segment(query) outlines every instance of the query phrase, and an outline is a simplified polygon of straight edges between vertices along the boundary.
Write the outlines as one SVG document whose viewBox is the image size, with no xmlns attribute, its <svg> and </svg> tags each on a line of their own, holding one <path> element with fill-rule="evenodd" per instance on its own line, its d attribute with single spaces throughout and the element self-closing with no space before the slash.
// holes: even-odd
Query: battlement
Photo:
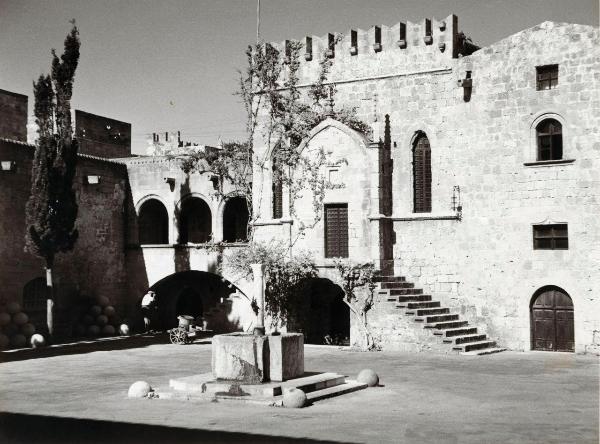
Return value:
<svg viewBox="0 0 600 444">
<path fill-rule="evenodd" d="M 380 25 L 374 26 L 367 30 L 354 29 L 345 34 L 329 33 L 323 36 L 308 36 L 301 40 L 302 46 L 298 74 L 301 82 L 312 82 L 323 54 L 333 62 L 330 78 L 331 82 L 342 81 L 350 76 L 355 77 L 370 75 L 384 75 L 389 73 L 391 69 L 397 68 L 405 71 L 427 69 L 447 66 L 449 60 L 472 53 L 480 48 L 475 45 L 458 30 L 458 18 L 454 15 L 450 15 L 444 19 L 426 18 L 417 23 L 407 21 L 398 23 L 392 26 Z M 289 39 L 282 42 L 269 43 L 284 57 L 289 55 Z"/>
</svg>

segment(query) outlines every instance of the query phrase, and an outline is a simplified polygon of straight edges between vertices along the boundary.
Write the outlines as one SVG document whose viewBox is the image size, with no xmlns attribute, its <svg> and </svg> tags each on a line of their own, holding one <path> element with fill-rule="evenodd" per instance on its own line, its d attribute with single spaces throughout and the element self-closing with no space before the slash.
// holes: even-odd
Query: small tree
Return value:
<svg viewBox="0 0 600 444">
<path fill-rule="evenodd" d="M 35 100 L 34 112 L 38 129 L 38 138 L 33 162 L 31 194 L 26 207 L 26 250 L 45 260 L 47 288 L 48 286 L 47 313 L 47 325 L 50 336 L 54 331 L 53 313 L 54 309 L 54 298 L 52 270 L 56 253 L 71 251 L 79 234 L 75 226 L 78 207 L 73 186 L 76 167 L 78 144 L 73 137 L 70 102 L 72 95 L 73 81 L 79 58 L 80 43 L 78 30 L 73 19 L 73 26 L 64 43 L 64 52 L 59 58 L 53 48 L 51 75 L 41 75 L 33 85 Z"/>
<path fill-rule="evenodd" d="M 366 263 L 362 264 L 356 263 L 346 260 L 336 260 L 335 265 L 338 275 L 337 283 L 339 284 L 344 292 L 344 301 L 356 318 L 364 338 L 364 347 L 368 350 L 374 350 L 378 348 L 368 323 L 367 314 L 373 306 L 374 302 L 374 290 L 376 286 L 374 282 L 375 272 L 375 268 L 373 263 Z"/>
</svg>

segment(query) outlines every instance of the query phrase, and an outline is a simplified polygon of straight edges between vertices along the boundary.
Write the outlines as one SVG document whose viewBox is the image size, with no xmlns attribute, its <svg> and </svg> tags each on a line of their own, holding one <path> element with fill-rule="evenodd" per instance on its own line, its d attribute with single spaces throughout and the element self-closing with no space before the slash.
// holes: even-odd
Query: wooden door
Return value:
<svg viewBox="0 0 600 444">
<path fill-rule="evenodd" d="M 348 258 L 348 208 L 347 204 L 329 204 L 325 206 L 325 257 L 329 258 L 338 257 Z"/>
<path fill-rule="evenodd" d="M 573 307 L 571 299 L 565 292 L 557 288 L 550 287 L 541 291 L 534 300 L 531 308 L 532 348 L 536 350 L 559 351 L 574 351 L 574 324 Z"/>
</svg>

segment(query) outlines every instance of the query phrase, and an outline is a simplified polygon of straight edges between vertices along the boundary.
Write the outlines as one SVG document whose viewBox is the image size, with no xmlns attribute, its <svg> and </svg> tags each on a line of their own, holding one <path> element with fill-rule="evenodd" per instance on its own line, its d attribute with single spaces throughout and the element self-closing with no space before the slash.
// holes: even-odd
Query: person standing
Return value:
<svg viewBox="0 0 600 444">
<path fill-rule="evenodd" d="M 144 325 L 145 333 L 149 333 L 151 324 L 157 309 L 157 303 L 156 292 L 149 290 L 143 297 L 141 303 L 141 308 L 144 321 Z"/>
</svg>

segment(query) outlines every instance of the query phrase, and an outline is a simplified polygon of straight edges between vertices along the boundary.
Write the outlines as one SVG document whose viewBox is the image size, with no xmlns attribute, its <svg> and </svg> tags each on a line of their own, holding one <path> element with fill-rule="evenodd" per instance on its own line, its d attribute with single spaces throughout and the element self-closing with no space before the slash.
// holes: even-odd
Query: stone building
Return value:
<svg viewBox="0 0 600 444">
<path fill-rule="evenodd" d="M 335 108 L 356 107 L 358 117 L 373 130 L 364 135 L 333 119 L 322 121 L 301 144 L 307 156 L 322 149 L 329 154 L 321 173 L 339 187 L 326 191 L 322 218 L 293 248 L 312 251 L 321 273 L 310 293 L 310 324 L 304 327 L 310 342 L 319 342 L 324 335 L 349 335 L 354 343 L 361 338 L 331 279 L 333 257 L 347 257 L 359 262 L 373 261 L 386 277 L 377 289 L 375 308 L 368 314 L 371 327 L 384 349 L 491 352 L 497 345 L 516 350 L 570 350 L 597 353 L 600 346 L 600 230 L 596 221 L 600 210 L 600 47 L 598 27 L 548 22 L 512 35 L 485 48 L 478 48 L 460 32 L 455 15 L 444 19 L 352 30 L 338 42 L 333 34 L 305 38 L 299 73 L 303 93 L 317 78 L 321 56 L 326 50 L 333 63 L 328 82 L 336 85 Z M 60 308 L 68 325 L 69 310 L 84 297 L 110 296 L 121 317 L 134 317 L 139 298 L 150 287 L 162 294 L 161 326 L 172 326 L 182 310 L 206 317 L 215 330 L 250 329 L 254 320 L 246 297 L 248 283 L 215 273 L 224 253 L 243 246 L 247 209 L 230 184 L 221 184 L 224 193 L 215 193 L 216 179 L 209 173 L 184 174 L 176 156 L 130 154 L 131 127 L 126 123 L 76 111 L 75 134 L 83 141 L 77 180 L 80 238 L 73 252 L 58 256 L 57 271 Z M 24 207 L 29 193 L 33 146 L 25 144 L 26 97 L 0 91 L 0 185 L 11 192 L 0 195 L 0 275 L 4 284 L 0 302 L 39 300 L 42 262 L 23 252 Z M 255 240 L 289 240 L 297 236 L 302 222 L 312 218 L 313 205 L 307 196 L 293 203 L 298 217 L 292 216 L 286 187 L 272 186 L 273 146 L 256 137 L 253 206 Z M 215 147 L 187 147 L 171 134 L 164 137 L 177 148 L 211 150 Z M 275 45 L 285 54 L 285 42 Z M 217 249 L 213 244 L 228 241 Z"/>
<path fill-rule="evenodd" d="M 335 107 L 355 107 L 359 117 L 373 128 L 370 138 L 332 119 L 321 122 L 302 143 L 307 155 L 321 149 L 330 153 L 325 174 L 345 187 L 326 191 L 322 220 L 296 244 L 298 249 L 311 249 L 327 277 L 334 255 L 375 262 L 398 282 L 383 285 L 369 321 L 385 347 L 409 350 L 493 350 L 491 338 L 509 349 L 573 350 L 580 352 L 597 350 L 600 342 L 600 230 L 596 219 L 600 209 L 600 47 L 598 27 L 547 22 L 510 36 L 480 50 L 460 33 L 455 15 L 442 19 L 353 30 L 336 43 L 335 34 L 303 38 L 305 56 L 300 58 L 299 89 L 304 92 L 318 77 L 320 56 L 326 51 L 333 62 L 328 81 L 336 86 Z M 294 237 L 299 221 L 291 221 L 285 189 L 282 215 L 268 205 L 262 205 L 255 237 L 262 239 Z M 255 189 L 271 190 L 271 165 L 255 169 Z M 273 146 L 256 138 L 256 159 L 272 159 Z M 310 218 L 311 202 L 303 198 L 295 203 L 299 218 Z M 272 45 L 285 54 L 286 42 Z"/>
</svg>

